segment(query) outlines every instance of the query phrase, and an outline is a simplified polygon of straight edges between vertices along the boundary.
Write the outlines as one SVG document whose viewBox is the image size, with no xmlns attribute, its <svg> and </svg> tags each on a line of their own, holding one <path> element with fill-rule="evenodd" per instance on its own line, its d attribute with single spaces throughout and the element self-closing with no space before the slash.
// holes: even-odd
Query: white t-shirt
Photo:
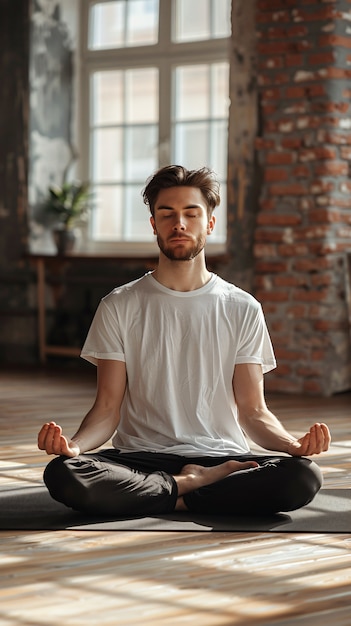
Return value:
<svg viewBox="0 0 351 626">
<path fill-rule="evenodd" d="M 254 297 L 213 274 L 209 282 L 201 288 L 190 292 L 179 292 L 166 288 L 149 273 L 139 279 L 115 289 L 100 302 L 80 356 L 96 365 L 99 358 L 126 362 L 128 382 L 121 409 L 121 419 L 113 441 L 114 446 L 124 452 L 141 450 L 171 453 L 187 456 L 239 454 L 249 452 L 247 441 L 237 421 L 237 411 L 232 386 L 233 371 L 237 363 L 257 363 L 262 365 L 263 372 L 268 372 L 276 366 L 272 347 L 261 306 Z"/>
</svg>

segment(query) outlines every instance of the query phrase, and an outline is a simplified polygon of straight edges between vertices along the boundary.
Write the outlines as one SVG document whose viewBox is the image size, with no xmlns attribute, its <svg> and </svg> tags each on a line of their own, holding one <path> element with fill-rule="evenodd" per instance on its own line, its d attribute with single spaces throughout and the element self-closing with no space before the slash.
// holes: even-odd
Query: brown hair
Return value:
<svg viewBox="0 0 351 626">
<path fill-rule="evenodd" d="M 199 188 L 206 202 L 207 208 L 208 218 L 210 218 L 214 209 L 218 206 L 220 202 L 219 183 L 214 172 L 210 169 L 206 167 L 196 170 L 187 170 L 185 167 L 177 165 L 168 165 L 158 170 L 146 181 L 146 185 L 142 192 L 144 203 L 148 205 L 152 216 L 154 216 L 154 208 L 159 192 L 163 189 L 180 186 L 189 186 Z"/>
</svg>

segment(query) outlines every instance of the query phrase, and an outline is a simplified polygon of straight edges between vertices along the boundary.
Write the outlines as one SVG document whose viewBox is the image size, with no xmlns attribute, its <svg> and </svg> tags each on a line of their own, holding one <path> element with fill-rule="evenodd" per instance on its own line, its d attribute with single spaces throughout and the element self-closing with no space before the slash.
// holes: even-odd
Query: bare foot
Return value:
<svg viewBox="0 0 351 626">
<path fill-rule="evenodd" d="M 179 497 L 196 489 L 216 482 L 237 471 L 258 467 L 258 463 L 254 461 L 247 461 L 243 462 L 235 461 L 228 461 L 213 467 L 208 467 L 192 464 L 188 464 L 183 467 L 179 475 L 175 476 L 174 477 L 178 487 L 178 495 Z"/>
</svg>

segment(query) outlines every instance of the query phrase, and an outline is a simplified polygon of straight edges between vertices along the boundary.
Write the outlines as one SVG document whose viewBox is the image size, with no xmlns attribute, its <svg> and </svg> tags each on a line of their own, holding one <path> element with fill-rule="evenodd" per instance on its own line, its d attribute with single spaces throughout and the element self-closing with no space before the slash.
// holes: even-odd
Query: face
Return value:
<svg viewBox="0 0 351 626">
<path fill-rule="evenodd" d="M 154 209 L 154 216 L 150 220 L 161 252 L 170 260 L 185 261 L 194 259 L 204 248 L 207 236 L 212 232 L 215 222 L 215 217 L 208 218 L 206 202 L 199 188 L 195 187 L 180 186 L 161 190 L 158 195 Z"/>
</svg>

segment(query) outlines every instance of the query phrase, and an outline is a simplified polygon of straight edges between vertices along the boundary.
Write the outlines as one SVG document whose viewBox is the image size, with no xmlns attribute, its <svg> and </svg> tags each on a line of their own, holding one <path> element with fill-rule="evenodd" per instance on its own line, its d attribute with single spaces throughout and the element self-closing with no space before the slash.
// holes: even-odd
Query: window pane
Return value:
<svg viewBox="0 0 351 626">
<path fill-rule="evenodd" d="M 212 64 L 212 82 L 211 86 L 212 102 L 212 113 L 214 117 L 227 118 L 229 111 L 229 64 L 227 63 Z"/>
<path fill-rule="evenodd" d="M 154 122 L 158 120 L 158 71 L 154 68 L 128 70 L 126 73 L 126 121 L 134 123 L 137 122 Z"/>
<path fill-rule="evenodd" d="M 213 12 L 213 36 L 217 38 L 218 37 L 229 37 L 231 33 L 231 0 L 215 0 L 215 9 Z"/>
<path fill-rule="evenodd" d="M 210 156 L 211 166 L 217 174 L 221 180 L 225 180 L 227 177 L 227 139 L 228 133 L 227 126 L 227 122 L 213 122 L 211 126 Z"/>
<path fill-rule="evenodd" d="M 144 185 L 144 181 L 143 184 L 133 185 L 127 185 L 126 189 L 125 206 L 126 208 L 125 215 L 124 239 L 131 241 L 153 241 L 154 239 L 153 232 L 149 220 L 149 211 L 142 199 L 141 192 Z"/>
<path fill-rule="evenodd" d="M 120 240 L 133 241 L 148 241 L 152 242 L 154 239 L 152 229 L 149 220 L 149 213 L 147 208 L 142 199 L 141 191 L 144 183 L 132 185 L 121 185 L 101 187 L 95 187 L 94 190 L 96 201 L 96 207 L 93 212 L 92 217 L 92 238 L 96 241 L 116 241 Z"/>
<path fill-rule="evenodd" d="M 125 69 L 125 70 L 97 72 L 93 74 L 91 100 L 92 105 L 90 170 L 92 180 L 97 184 L 98 196 L 98 207 L 92 220 L 92 238 L 98 241 L 108 241 L 128 239 L 153 240 L 152 235 L 148 235 L 148 213 L 141 197 L 141 191 L 146 179 L 158 167 L 158 70 L 154 68 Z"/>
<path fill-rule="evenodd" d="M 156 43 L 158 39 L 158 0 L 130 0 L 127 3 L 127 38 L 126 45 L 134 46 L 150 44 L 151 45 Z"/>
<path fill-rule="evenodd" d="M 125 27 L 125 1 L 118 1 L 114 2 L 108 2 L 92 5 L 89 16 L 90 26 L 89 49 L 99 49 L 117 47 L 121 47 L 124 45 Z"/>
<path fill-rule="evenodd" d="M 216 173 L 221 180 L 225 180 L 227 175 L 227 122 L 199 122 L 201 123 L 176 124 L 175 129 L 175 150 L 174 155 L 175 161 L 189 168 L 194 168 L 206 166 L 211 167 Z"/>
<path fill-rule="evenodd" d="M 175 0 L 175 26 L 174 41 L 179 42 L 201 40 L 205 40 L 213 38 L 229 37 L 231 32 L 231 19 L 230 15 L 231 5 L 231 0 Z"/>
<path fill-rule="evenodd" d="M 175 22 L 176 26 L 175 41 L 189 41 L 207 39 L 209 38 L 209 9 L 210 11 L 209 0 L 176 0 L 176 4 L 175 8 L 176 14 L 176 18 Z"/>
<path fill-rule="evenodd" d="M 106 182 L 119 181 L 123 180 L 123 133 L 122 129 L 109 129 L 98 129 L 93 133 L 92 154 L 93 158 L 92 169 L 93 182 Z"/>
<path fill-rule="evenodd" d="M 123 219 L 123 212 L 124 206 L 123 201 L 122 186 L 114 186 L 98 187 L 93 188 L 95 204 L 95 208 L 92 212 L 92 238 L 97 241 L 108 241 L 122 239 Z"/>
<path fill-rule="evenodd" d="M 116 0 L 113 2 L 102 2 L 92 5 L 90 12 L 90 27 L 89 48 L 93 50 L 155 44 L 158 39 L 158 0 Z"/>
<path fill-rule="evenodd" d="M 209 108 L 210 102 L 209 65 L 195 65 L 193 66 L 185 66 L 176 68 L 176 91 L 175 116 L 177 120 L 190 120 L 195 119 L 208 118 L 210 113 Z"/>
<path fill-rule="evenodd" d="M 201 121 L 200 123 L 176 124 L 175 129 L 175 143 L 174 162 L 181 164 L 190 169 L 195 169 L 210 165 L 208 161 L 208 141 L 209 139 L 208 124 Z"/>
<path fill-rule="evenodd" d="M 93 124 L 101 124 L 120 123 L 123 119 L 123 111 L 124 107 L 123 102 L 123 95 L 124 91 L 123 84 L 123 72 L 119 71 L 105 71 L 101 72 L 97 72 L 93 74 L 92 89 L 92 111 L 91 118 Z"/>
<path fill-rule="evenodd" d="M 125 179 L 129 181 L 141 181 L 141 186 L 151 172 L 157 168 L 158 152 L 158 130 L 157 126 L 147 126 L 145 127 L 130 127 L 126 129 L 125 152 Z"/>
<path fill-rule="evenodd" d="M 135 70 L 94 72 L 93 76 L 92 93 L 92 123 L 96 125 L 103 124 L 119 124 L 123 122 L 125 117 L 127 122 L 154 122 L 158 120 L 158 70 L 154 68 L 141 68 Z"/>
<path fill-rule="evenodd" d="M 227 123 L 229 107 L 228 63 L 213 64 L 193 66 L 185 66 L 176 68 L 176 90 L 174 96 L 174 106 L 175 112 L 174 121 L 175 156 L 185 165 L 184 159 L 190 159 L 194 166 L 195 160 L 205 159 L 207 163 L 201 162 L 200 166 L 205 164 L 213 167 L 221 178 L 226 179 L 225 163 L 227 152 Z"/>
</svg>

